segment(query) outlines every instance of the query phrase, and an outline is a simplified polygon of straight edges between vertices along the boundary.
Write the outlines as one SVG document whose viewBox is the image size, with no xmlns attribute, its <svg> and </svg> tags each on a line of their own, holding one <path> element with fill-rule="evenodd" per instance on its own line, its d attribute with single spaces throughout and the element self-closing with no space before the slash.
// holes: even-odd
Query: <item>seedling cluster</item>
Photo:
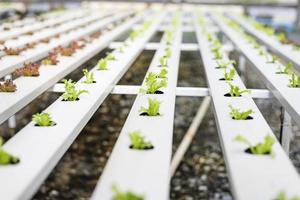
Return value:
<svg viewBox="0 0 300 200">
<path fill-rule="evenodd" d="M 280 74 L 284 74 L 288 75 L 292 72 L 289 71 L 292 69 L 292 65 L 293 64 L 289 63 L 287 65 L 282 68 L 279 67 L 278 72 L 275 73 Z"/>
<path fill-rule="evenodd" d="M 229 71 L 228 73 L 226 68 L 224 71 L 224 77 L 221 79 L 220 80 L 232 81 L 235 75 L 235 71 L 233 68 L 229 70 Z"/>
<path fill-rule="evenodd" d="M 28 77 L 35 76 L 39 76 L 39 72 L 40 64 L 36 63 L 27 63 L 29 64 L 24 64 L 24 66 L 23 67 L 16 70 L 15 73 L 18 76 L 24 76 Z"/>
<path fill-rule="evenodd" d="M 299 76 L 294 73 L 292 73 L 290 78 L 289 81 L 290 82 L 289 87 L 294 88 L 300 88 L 300 76 Z"/>
</svg>

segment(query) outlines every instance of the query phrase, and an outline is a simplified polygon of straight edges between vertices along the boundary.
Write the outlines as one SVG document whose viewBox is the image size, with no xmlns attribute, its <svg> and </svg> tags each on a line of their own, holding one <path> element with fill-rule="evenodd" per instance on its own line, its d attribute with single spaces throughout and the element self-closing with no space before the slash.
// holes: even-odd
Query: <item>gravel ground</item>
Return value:
<svg viewBox="0 0 300 200">
<path fill-rule="evenodd" d="M 128 95 L 110 95 L 103 103 L 74 142 L 34 197 L 35 200 L 81 200 L 89 198 L 103 170 L 115 142 L 133 103 L 135 97 Z M 217 134 L 212 108 L 210 108 L 195 136 L 190 147 L 178 169 L 171 181 L 171 186 L 170 199 L 175 200 L 228 200 L 232 199 L 223 158 Z M 188 128 L 196 112 L 202 101 L 202 98 L 188 97 L 177 97 L 176 105 L 174 131 L 173 152 L 176 150 L 185 132 Z M 178 86 L 188 86 L 207 87 L 199 52 L 183 52 L 181 56 L 180 71 L 178 81 Z M 7 124 L 0 125 L 0 135 L 8 139 L 29 122 L 32 114 L 41 111 L 49 105 L 56 99 L 58 95 L 45 93 L 30 104 L 16 115 L 18 123 L 15 130 L 7 128 Z M 152 58 L 155 53 L 152 51 L 144 51 L 118 84 L 136 85 L 141 83 Z M 271 126 L 275 133 L 279 133 L 280 127 L 280 122 L 281 108 L 276 100 L 256 100 L 257 104 Z M 291 145 L 291 158 L 300 171 L 300 140 L 298 127 L 293 127 L 297 134 Z M 81 77 L 81 69 L 89 66 L 93 66 L 96 62 L 108 50 L 105 50 L 85 64 L 78 70 L 67 77 L 77 80 Z M 265 88 L 255 78 L 254 73 L 248 66 L 247 69 L 246 85 L 250 88 Z M 189 42 L 194 40 L 193 35 L 189 33 L 183 42 Z M 162 37 L 159 32 L 152 41 L 158 41 L 157 37 Z M 235 58 L 234 53 L 231 57 Z"/>
</svg>

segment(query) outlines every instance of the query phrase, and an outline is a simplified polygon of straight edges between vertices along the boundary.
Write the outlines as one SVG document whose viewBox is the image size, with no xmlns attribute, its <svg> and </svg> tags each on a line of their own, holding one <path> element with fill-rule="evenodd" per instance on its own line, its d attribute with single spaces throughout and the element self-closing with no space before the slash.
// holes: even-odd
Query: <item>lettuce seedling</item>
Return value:
<svg viewBox="0 0 300 200">
<path fill-rule="evenodd" d="M 49 113 L 45 113 L 45 112 L 43 113 L 38 113 L 33 115 L 32 120 L 33 121 L 36 123 L 36 126 L 53 126 L 57 124 L 52 120 L 52 119 Z"/>
<path fill-rule="evenodd" d="M 168 71 L 164 68 L 163 69 L 162 68 L 157 76 L 159 78 L 167 78 Z"/>
<path fill-rule="evenodd" d="M 20 162 L 20 159 L 17 157 L 9 153 L 2 148 L 2 147 L 4 143 L 4 141 L 2 137 L 0 137 L 0 165 L 3 165 L 16 164 Z"/>
<path fill-rule="evenodd" d="M 103 58 L 99 60 L 98 63 L 98 70 L 107 70 L 107 59 Z"/>
<path fill-rule="evenodd" d="M 2 50 L 4 51 L 6 55 L 15 56 L 20 55 L 20 54 L 23 50 L 24 49 L 20 49 L 16 48 L 17 49 L 9 48 L 6 47 Z"/>
<path fill-rule="evenodd" d="M 223 56 L 222 55 L 220 51 L 218 50 L 217 50 L 213 52 L 214 56 L 214 60 L 221 60 Z"/>
<path fill-rule="evenodd" d="M 62 96 L 64 102 L 65 101 L 74 101 L 79 100 L 79 96 L 84 93 L 88 93 L 88 91 L 86 90 L 76 90 L 75 85 L 75 84 L 71 79 L 67 80 L 66 79 L 62 81 L 64 81 L 64 83 L 65 91 Z"/>
<path fill-rule="evenodd" d="M 300 197 L 298 196 L 293 196 L 290 198 L 288 198 L 285 193 L 286 192 L 280 192 L 276 198 L 275 200 L 300 200 Z"/>
<path fill-rule="evenodd" d="M 169 47 L 166 47 L 165 50 L 165 56 L 166 58 L 170 58 L 171 56 L 171 51 Z"/>
<path fill-rule="evenodd" d="M 129 136 L 131 143 L 130 148 L 137 150 L 142 150 L 153 149 L 153 146 L 151 142 L 150 141 L 146 141 L 144 137 L 145 136 L 142 136 L 140 131 L 134 131 L 130 133 L 129 132 Z"/>
<path fill-rule="evenodd" d="M 271 154 L 272 152 L 272 147 L 275 142 L 275 140 L 272 136 L 268 135 L 264 138 L 264 142 L 263 143 L 259 143 L 255 145 L 252 145 L 249 141 L 248 139 L 241 135 L 237 135 L 234 139 L 236 141 L 242 142 L 243 143 L 247 145 L 248 145 L 249 148 L 245 151 L 248 153 L 259 155 Z"/>
<path fill-rule="evenodd" d="M 230 87 L 230 92 L 224 95 L 226 96 L 235 97 L 239 97 L 244 93 L 250 93 L 250 90 L 246 89 L 243 90 L 239 88 L 239 86 L 234 85 L 228 82 L 228 83 Z"/>
<path fill-rule="evenodd" d="M 144 197 L 142 195 L 134 194 L 133 192 L 129 191 L 124 192 L 120 191 L 120 189 L 115 185 L 113 185 L 112 188 L 113 194 L 114 192 L 113 200 L 144 200 Z"/>
<path fill-rule="evenodd" d="M 107 53 L 106 58 L 107 61 L 115 61 L 116 60 L 115 56 L 111 53 Z"/>
<path fill-rule="evenodd" d="M 160 61 L 160 66 L 163 67 L 168 67 L 168 61 L 167 63 L 168 59 L 168 58 L 164 56 L 162 56 L 161 58 L 160 56 L 159 63 Z"/>
<path fill-rule="evenodd" d="M 222 60 L 218 61 L 220 60 L 215 61 L 217 62 L 218 67 L 215 68 L 221 69 L 222 68 L 226 68 L 230 65 L 234 65 L 237 63 L 233 60 L 230 60 L 226 62 Z"/>
<path fill-rule="evenodd" d="M 161 102 L 155 99 L 148 98 L 148 108 L 146 108 L 142 106 L 139 111 L 140 112 L 142 113 L 140 115 L 152 116 L 156 116 L 160 115 L 159 111 Z"/>
<path fill-rule="evenodd" d="M 293 74 L 292 72 L 291 77 L 289 80 L 290 84 L 289 87 L 296 88 L 300 88 L 300 76 L 297 76 L 294 72 Z"/>
<path fill-rule="evenodd" d="M 300 51 L 300 45 L 294 44 L 292 46 L 292 50 L 295 51 Z"/>
<path fill-rule="evenodd" d="M 58 61 L 57 56 L 55 53 L 49 53 L 48 57 L 46 59 L 42 60 L 42 64 L 45 65 L 55 65 L 59 63 L 59 59 Z"/>
<path fill-rule="evenodd" d="M 141 88 L 140 91 L 141 93 L 154 94 L 159 94 L 164 93 L 158 90 L 160 89 L 167 86 L 167 82 L 166 79 L 158 80 L 156 74 L 152 72 L 149 72 L 147 76 L 145 81 L 146 89 Z"/>
<path fill-rule="evenodd" d="M 167 30 L 169 31 L 166 31 L 166 37 L 165 35 L 166 39 L 166 42 L 169 46 L 171 43 L 172 38 L 173 40 L 173 34 L 171 30 Z"/>
<path fill-rule="evenodd" d="M 15 85 L 11 79 L 8 79 L 6 80 L 2 83 L 0 83 L 0 92 L 15 92 L 17 89 L 16 85 Z"/>
<path fill-rule="evenodd" d="M 283 44 L 289 43 L 288 42 L 288 41 L 284 32 L 282 32 L 278 34 L 277 37 L 278 41 Z"/>
<path fill-rule="evenodd" d="M 286 75 L 290 74 L 290 70 L 292 69 L 292 63 L 289 63 L 285 66 L 284 67 L 282 70 L 279 66 L 278 72 L 275 73 L 279 74 L 286 74 Z"/>
<path fill-rule="evenodd" d="M 39 76 L 40 74 L 39 75 L 39 70 L 40 64 L 36 63 L 27 63 L 29 64 L 24 64 L 24 66 L 22 68 L 16 69 L 15 74 L 18 76 L 24 76 L 28 77 L 33 76 Z"/>
<path fill-rule="evenodd" d="M 132 30 L 129 36 L 130 40 L 133 41 L 139 36 L 137 35 L 139 35 L 137 30 L 133 30 L 133 32 Z"/>
<path fill-rule="evenodd" d="M 36 43 L 34 42 L 30 42 L 32 43 L 27 43 L 26 46 L 26 48 L 31 49 L 33 49 L 36 45 Z"/>
<path fill-rule="evenodd" d="M 228 73 L 226 70 L 225 68 L 224 74 L 224 78 L 220 80 L 224 80 L 229 81 L 233 80 L 233 79 L 235 75 L 235 70 L 234 69 L 230 69 L 230 70 Z"/>
<path fill-rule="evenodd" d="M 87 69 L 83 69 L 83 72 L 85 77 L 85 81 L 83 81 L 83 83 L 90 84 L 95 83 L 94 78 L 94 73 L 93 72 L 89 72 Z"/>
<path fill-rule="evenodd" d="M 241 120 L 254 119 L 249 115 L 253 113 L 254 113 L 252 109 L 249 109 L 245 111 L 240 111 L 240 109 L 234 108 L 233 109 L 232 105 L 229 105 L 230 110 L 231 110 L 229 114 L 230 115 L 232 119 L 237 120 Z"/>
<path fill-rule="evenodd" d="M 213 35 L 210 33 L 208 33 L 207 35 L 207 39 L 210 43 L 213 39 Z"/>
<path fill-rule="evenodd" d="M 278 57 L 276 55 L 272 55 L 271 58 L 271 60 L 268 60 L 268 57 L 266 57 L 267 59 L 266 63 L 269 63 L 274 64 L 278 61 Z"/>
<path fill-rule="evenodd" d="M 220 41 L 216 39 L 216 40 L 213 41 L 211 47 L 210 48 L 211 52 L 219 51 L 221 49 L 222 45 Z"/>
</svg>

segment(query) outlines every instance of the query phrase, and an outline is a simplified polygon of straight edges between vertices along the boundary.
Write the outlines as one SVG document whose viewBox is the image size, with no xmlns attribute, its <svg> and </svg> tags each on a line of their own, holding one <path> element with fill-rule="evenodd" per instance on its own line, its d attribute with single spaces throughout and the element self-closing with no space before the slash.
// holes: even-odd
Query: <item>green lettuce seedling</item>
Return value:
<svg viewBox="0 0 300 200">
<path fill-rule="evenodd" d="M 163 67 L 168 67 L 168 61 L 167 63 L 168 59 L 168 58 L 164 56 L 162 56 L 161 58 L 160 56 L 159 63 L 160 61 L 160 66 Z"/>
<path fill-rule="evenodd" d="M 146 89 L 141 88 L 140 91 L 141 93 L 154 94 L 160 90 L 158 89 L 164 88 L 162 87 L 167 87 L 167 81 L 166 79 L 158 80 L 156 74 L 152 72 L 149 72 L 147 76 L 145 81 Z"/>
<path fill-rule="evenodd" d="M 238 87 L 240 86 L 236 86 L 228 82 L 228 83 L 230 87 L 230 91 L 229 93 L 231 97 L 238 97 L 240 96 L 244 93 L 250 93 L 250 90 L 246 89 L 243 90 Z"/>
<path fill-rule="evenodd" d="M 210 47 L 211 52 L 219 51 L 221 49 L 222 45 L 220 41 L 216 39 L 216 40 L 213 41 L 211 46 Z"/>
<path fill-rule="evenodd" d="M 233 60 L 230 60 L 226 62 L 222 60 L 218 61 L 220 60 L 215 61 L 217 62 L 218 67 L 216 67 L 221 69 L 222 68 L 226 68 L 230 65 L 234 65 L 237 63 Z"/>
<path fill-rule="evenodd" d="M 287 43 L 288 41 L 284 32 L 282 32 L 278 34 L 277 37 L 278 41 L 283 44 Z"/>
<path fill-rule="evenodd" d="M 267 59 L 266 63 L 269 63 L 274 64 L 278 61 L 278 57 L 276 55 L 272 55 L 271 58 L 271 60 L 268 60 L 268 57 L 266 57 Z"/>
<path fill-rule="evenodd" d="M 56 124 L 52 119 L 49 113 L 45 113 L 45 112 L 43 113 L 38 113 L 33 115 L 32 120 L 33 121 L 37 124 L 35 125 L 42 126 L 54 126 Z"/>
<path fill-rule="evenodd" d="M 255 145 L 252 145 L 249 141 L 248 139 L 241 135 L 237 135 L 233 140 L 241 142 L 249 146 L 250 153 L 258 155 L 271 154 L 272 152 L 272 147 L 275 142 L 275 140 L 272 136 L 268 135 L 265 137 L 263 143 L 259 143 Z"/>
<path fill-rule="evenodd" d="M 240 111 L 240 109 L 234 108 L 233 109 L 232 105 L 229 105 L 230 110 L 231 110 L 229 114 L 230 115 L 232 119 L 237 120 L 244 120 L 249 119 L 250 115 L 250 114 L 254 113 L 252 109 L 249 109 L 245 111 Z"/>
<path fill-rule="evenodd" d="M 146 141 L 144 136 L 142 136 L 140 131 L 134 131 L 130 133 L 129 132 L 129 136 L 131 143 L 131 144 L 130 148 L 138 150 L 151 149 L 153 148 L 153 146 L 151 142 L 150 141 Z"/>
<path fill-rule="evenodd" d="M 210 43 L 213 39 L 213 35 L 210 33 L 208 33 L 207 35 L 207 39 Z"/>
<path fill-rule="evenodd" d="M 63 100 L 66 101 L 74 101 L 78 100 L 78 98 L 81 94 L 85 93 L 89 93 L 88 92 L 87 90 L 76 90 L 75 86 L 75 82 L 74 84 L 71 79 L 67 80 L 65 78 L 64 83 L 65 91 L 62 96 Z"/>
<path fill-rule="evenodd" d="M 107 53 L 106 58 L 107 61 L 115 61 L 116 60 L 115 56 L 111 53 Z"/>
<path fill-rule="evenodd" d="M 168 71 L 167 70 L 163 68 L 163 70 L 162 68 L 157 76 L 159 78 L 167 78 Z"/>
<path fill-rule="evenodd" d="M 148 108 L 146 108 L 142 106 L 139 111 L 140 112 L 142 113 L 140 114 L 145 114 L 149 116 L 156 116 L 160 115 L 159 110 L 160 110 L 160 106 L 161 102 L 155 99 L 148 98 Z"/>
<path fill-rule="evenodd" d="M 220 51 L 218 50 L 217 50 L 213 52 L 214 56 L 214 59 L 217 60 L 221 60 L 222 59 L 222 55 Z"/>
<path fill-rule="evenodd" d="M 95 82 L 94 79 L 94 73 L 93 72 L 89 72 L 87 69 L 83 69 L 84 77 L 85 75 L 85 81 L 84 79 L 83 83 L 90 84 L 94 83 Z"/>
<path fill-rule="evenodd" d="M 98 70 L 107 70 L 107 59 L 103 58 L 99 60 L 98 63 Z"/>
<path fill-rule="evenodd" d="M 133 30 L 133 32 L 132 30 L 129 36 L 130 40 L 133 41 L 137 38 L 139 34 L 137 30 Z"/>
<path fill-rule="evenodd" d="M 266 52 L 264 48 L 260 47 L 258 48 L 259 50 L 259 55 L 260 55 L 263 56 L 261 55 L 266 55 Z"/>
<path fill-rule="evenodd" d="M 171 51 L 169 47 L 166 47 L 165 50 L 165 56 L 166 58 L 170 58 L 171 56 Z"/>
<path fill-rule="evenodd" d="M 292 63 L 288 63 L 286 66 L 285 65 L 283 69 L 279 67 L 277 74 L 288 74 L 286 75 L 290 74 L 290 70 L 292 69 Z"/>
<path fill-rule="evenodd" d="M 300 197 L 298 196 L 294 196 L 290 198 L 287 197 L 285 193 L 286 192 L 280 192 L 276 198 L 275 200 L 300 200 Z"/>
<path fill-rule="evenodd" d="M 228 73 L 225 68 L 224 74 L 224 78 L 223 79 L 227 81 L 229 81 L 233 80 L 233 79 L 235 75 L 235 70 L 234 69 L 230 69 Z"/>
<path fill-rule="evenodd" d="M 142 195 L 134 194 L 133 192 L 129 191 L 124 192 L 120 191 L 120 189 L 115 185 L 113 185 L 112 188 L 112 192 L 114 193 L 113 200 L 144 200 L 144 197 Z"/>
<path fill-rule="evenodd" d="M 292 46 L 293 51 L 300 51 L 300 45 L 294 44 Z"/>
<path fill-rule="evenodd" d="M 9 153 L 2 148 L 2 147 L 4 143 L 4 141 L 2 137 L 0 137 L 0 165 L 3 165 L 16 164 L 20 162 L 20 159 L 17 157 Z"/>
<path fill-rule="evenodd" d="M 166 39 L 166 43 L 169 45 L 170 45 L 173 38 L 173 34 L 171 30 L 166 31 L 166 35 L 165 33 L 166 37 L 165 35 Z"/>
<path fill-rule="evenodd" d="M 289 78 L 290 85 L 289 86 L 293 88 L 300 88 L 300 76 L 298 76 L 294 73 L 292 73 L 291 76 L 290 80 Z"/>
</svg>

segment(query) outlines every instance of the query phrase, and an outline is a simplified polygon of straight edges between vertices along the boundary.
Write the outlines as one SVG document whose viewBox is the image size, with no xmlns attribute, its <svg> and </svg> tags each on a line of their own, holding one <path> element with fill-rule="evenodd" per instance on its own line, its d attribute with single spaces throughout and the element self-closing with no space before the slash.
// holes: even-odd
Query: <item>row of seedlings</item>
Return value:
<svg viewBox="0 0 300 200">
<path fill-rule="evenodd" d="M 12 72 L 23 64 L 25 63 L 34 62 L 46 57 L 49 52 L 55 48 L 59 46 L 67 46 L 73 40 L 75 40 L 87 34 L 96 32 L 106 24 L 109 23 L 116 18 L 122 16 L 127 17 L 125 16 L 130 16 L 131 12 L 127 12 L 125 13 L 121 13 L 114 16 L 108 17 L 101 20 L 96 20 L 90 19 L 84 23 L 79 23 L 82 24 L 78 27 L 74 27 L 64 33 L 60 35 L 53 36 L 50 38 L 46 38 L 42 39 L 38 45 L 33 46 L 33 48 L 26 48 L 26 52 L 24 49 L 21 55 L 18 50 L 11 49 L 14 50 L 10 53 L 6 52 L 7 56 L 2 57 L 0 60 L 1 69 L 0 67 L 0 78 L 7 74 Z"/>
<path fill-rule="evenodd" d="M 80 26 L 80 24 L 76 25 L 76 21 L 77 22 L 83 21 L 84 17 L 88 19 L 89 15 L 87 16 L 86 17 L 86 13 L 77 13 L 75 16 L 74 14 L 70 20 L 70 17 L 69 17 L 57 24 L 43 28 L 42 30 L 36 31 L 30 31 L 22 35 L 19 35 L 18 37 L 3 41 L 1 46 L 0 47 L 1 51 L 0 54 L 1 58 L 3 56 L 12 52 L 16 52 L 21 53 L 21 51 L 26 49 L 26 47 L 33 48 L 36 44 L 37 42 L 42 41 L 46 39 L 48 39 L 53 36 L 57 36 L 60 34 L 69 30 L 73 27 Z M 83 22 L 82 25 L 84 24 Z"/>
<path fill-rule="evenodd" d="M 54 16 L 48 19 L 43 18 L 37 21 L 31 23 L 25 26 L 19 27 L 14 28 L 8 25 L 4 25 L 1 32 L 0 33 L 0 41 L 5 41 L 12 38 L 15 38 L 21 35 L 44 29 L 45 28 L 52 26 L 54 26 L 63 22 L 77 18 L 78 15 L 86 14 L 88 12 L 83 10 L 78 10 L 75 14 L 71 11 L 63 12 L 56 16 Z"/>
<path fill-rule="evenodd" d="M 196 32 L 200 50 L 212 98 L 215 111 L 214 110 L 220 140 L 231 184 L 231 190 L 234 197 L 241 200 L 254 200 L 279 199 L 284 193 L 289 196 L 300 195 L 299 184 L 300 186 L 300 178 L 296 170 L 282 148 L 254 102 L 234 68 L 234 61 L 229 60 L 216 34 L 210 33 L 210 27 L 214 27 L 206 17 L 200 14 L 198 18 L 195 16 L 194 20 L 197 27 Z"/>
<path fill-rule="evenodd" d="M 233 20 L 239 24 L 248 32 L 255 37 L 261 42 L 267 46 L 274 52 L 281 56 L 283 58 L 293 63 L 298 70 L 300 70 L 299 65 L 300 67 L 300 57 L 299 59 L 300 46 L 296 44 L 287 38 L 284 32 L 277 32 L 270 26 L 264 25 L 252 19 L 245 16 L 237 16 L 234 14 L 228 14 L 228 18 L 229 17 Z"/>
<path fill-rule="evenodd" d="M 299 125 L 300 121 L 300 107 L 299 100 L 300 76 L 296 75 L 292 70 L 292 63 L 288 63 L 287 65 L 282 64 L 275 55 L 272 54 L 265 50 L 265 48 L 258 43 L 255 38 L 245 32 L 240 25 L 229 19 L 225 19 L 217 16 L 214 16 L 215 21 L 219 26 L 222 31 L 251 63 L 260 76 L 262 80 L 268 88 L 278 100 L 282 104 L 286 110 Z"/>
<path fill-rule="evenodd" d="M 2 197 L 8 200 L 15 199 L 30 199 L 35 192 L 60 159 L 101 104 L 109 93 L 141 51 L 147 42 L 154 33 L 164 16 L 142 13 L 135 18 L 135 23 L 141 19 L 154 19 L 152 22 L 146 21 L 143 27 L 130 35 L 135 35 L 134 39 L 131 38 L 127 40 L 123 50 L 116 50 L 106 56 L 106 67 L 100 59 L 96 67 L 91 71 L 84 70 L 84 77 L 75 84 L 72 80 L 64 80 L 65 91 L 60 98 L 47 108 L 44 112 L 33 115 L 32 121 L 1 147 L 3 148 L 10 159 L 0 167 L 0 186 L 7 189 L 1 192 Z M 134 23 L 129 23 L 126 28 L 130 28 Z M 18 158 L 13 156 L 17 154 Z"/>
<path fill-rule="evenodd" d="M 12 81 L 8 79 L 4 83 L 0 83 L 0 98 L 4 103 L 0 105 L 0 124 L 26 105 L 62 78 L 82 64 L 108 45 L 109 42 L 119 35 L 138 19 L 141 17 L 137 17 L 127 22 L 123 25 L 110 32 L 105 33 L 101 38 L 99 34 L 91 34 L 89 32 L 76 38 L 80 40 L 71 42 L 68 47 L 63 47 L 59 46 L 52 51 L 47 58 L 37 63 L 30 63 L 26 64 L 21 68 L 17 69 L 14 74 L 17 76 L 22 76 Z M 115 17 L 105 23 L 103 23 L 101 28 L 106 28 L 109 24 L 116 23 L 124 19 L 123 14 Z M 88 39 L 84 37 L 89 36 Z"/>
<path fill-rule="evenodd" d="M 113 199 L 117 200 L 134 198 L 139 200 L 146 199 L 167 199 L 169 194 L 169 186 L 170 178 L 169 171 L 171 155 L 174 115 L 177 78 L 179 62 L 181 38 L 181 13 L 176 11 L 172 18 L 172 24 L 163 36 L 160 47 L 155 54 L 144 81 L 133 105 L 104 170 L 93 194 L 91 199 Z"/>
</svg>

